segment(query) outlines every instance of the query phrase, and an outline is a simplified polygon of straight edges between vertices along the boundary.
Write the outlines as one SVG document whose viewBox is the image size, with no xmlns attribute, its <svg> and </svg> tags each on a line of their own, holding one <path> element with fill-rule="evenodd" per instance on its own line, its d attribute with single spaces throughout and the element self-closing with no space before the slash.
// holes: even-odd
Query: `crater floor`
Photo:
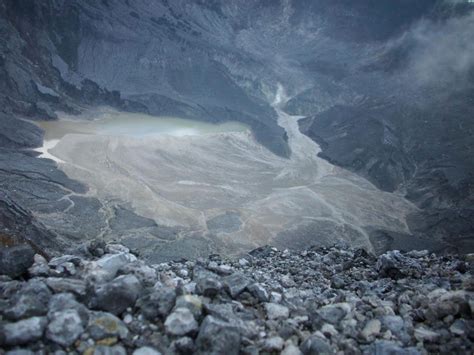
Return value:
<svg viewBox="0 0 474 355">
<path fill-rule="evenodd" d="M 301 248 L 314 244 L 331 244 L 338 240 L 347 240 L 355 247 L 373 248 L 369 238 L 370 231 L 382 229 L 399 233 L 409 233 L 405 218 L 417 208 L 399 195 L 383 192 L 364 179 L 346 170 L 333 166 L 317 156 L 319 146 L 298 130 L 298 116 L 291 116 L 278 109 L 282 100 L 277 98 L 274 105 L 279 115 L 279 123 L 286 131 L 292 153 L 290 159 L 278 157 L 255 141 L 251 132 L 228 129 L 215 129 L 197 134 L 161 135 L 125 135 L 114 132 L 99 133 L 80 129 L 63 135 L 48 152 L 55 157 L 60 168 L 70 177 L 85 183 L 90 188 L 88 195 L 96 197 L 112 209 L 127 207 L 121 218 L 114 214 L 100 235 L 107 239 L 116 239 L 130 247 L 141 250 L 145 257 L 157 260 L 194 257 L 212 252 L 235 254 L 266 244 L 287 247 Z"/>
</svg>

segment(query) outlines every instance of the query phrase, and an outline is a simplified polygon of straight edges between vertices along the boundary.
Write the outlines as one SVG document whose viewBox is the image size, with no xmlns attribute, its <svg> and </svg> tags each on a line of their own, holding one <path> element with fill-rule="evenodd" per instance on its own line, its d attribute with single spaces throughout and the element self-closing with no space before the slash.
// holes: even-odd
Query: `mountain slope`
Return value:
<svg viewBox="0 0 474 355">
<path fill-rule="evenodd" d="M 418 205 L 420 212 L 412 216 L 411 232 L 428 240 L 424 246 L 431 247 L 429 239 L 440 240 L 463 251 L 472 250 L 473 183 L 472 140 L 473 65 L 472 52 L 472 3 L 423 0 L 394 2 L 389 0 L 247 1 L 127 1 L 5 0 L 0 3 L 0 30 L 4 39 L 0 44 L 1 165 L 2 193 L 22 210 L 61 228 L 61 236 L 51 235 L 52 239 L 75 241 L 83 237 L 94 238 L 107 228 L 105 219 L 113 213 L 94 198 L 82 195 L 86 188 L 68 179 L 50 162 L 32 158 L 33 153 L 23 149 L 41 145 L 41 133 L 37 127 L 20 119 L 55 119 L 57 111 L 78 113 L 89 107 L 107 105 L 125 111 L 178 116 L 210 121 L 238 120 L 249 124 L 257 140 L 277 155 L 287 157 L 290 153 L 285 132 L 278 124 L 277 115 L 271 106 L 278 84 L 282 84 L 291 98 L 284 108 L 287 113 L 308 116 L 301 123 L 301 130 L 321 146 L 321 156 L 368 179 L 381 189 L 403 195 Z M 374 238 L 383 240 L 381 250 L 389 248 L 398 236 L 375 230 Z M 0 207 L 8 216 L 10 203 Z M 94 221 L 84 229 L 83 218 Z"/>
</svg>

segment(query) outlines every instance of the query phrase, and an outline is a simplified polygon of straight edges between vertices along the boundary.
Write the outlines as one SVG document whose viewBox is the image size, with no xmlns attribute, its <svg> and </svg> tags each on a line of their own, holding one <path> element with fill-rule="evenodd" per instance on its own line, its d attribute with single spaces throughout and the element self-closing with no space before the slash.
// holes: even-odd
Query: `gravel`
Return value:
<svg viewBox="0 0 474 355">
<path fill-rule="evenodd" d="M 66 255 L 48 261 L 36 254 L 27 272 L 14 277 L 6 275 L 0 277 L 0 345 L 4 352 L 26 354 L 40 351 L 44 353 L 131 354 L 241 354 L 280 353 L 288 355 L 311 354 L 387 354 L 470 353 L 474 336 L 474 305 L 472 271 L 474 256 L 439 256 L 422 251 L 406 253 L 391 251 L 378 257 L 366 252 L 338 246 L 297 251 L 279 250 L 268 247 L 260 248 L 235 260 L 213 255 L 206 259 L 170 262 L 154 265 L 147 264 L 122 245 L 102 245 L 88 256 Z"/>
</svg>

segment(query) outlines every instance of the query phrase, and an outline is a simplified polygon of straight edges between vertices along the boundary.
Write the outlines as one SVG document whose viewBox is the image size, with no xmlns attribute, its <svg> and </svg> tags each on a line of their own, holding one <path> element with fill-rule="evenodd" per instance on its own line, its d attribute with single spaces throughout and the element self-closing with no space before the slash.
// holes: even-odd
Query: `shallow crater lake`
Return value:
<svg viewBox="0 0 474 355">
<path fill-rule="evenodd" d="M 174 117 L 162 116 L 153 116 L 145 114 L 113 111 L 115 110 L 102 109 L 96 112 L 74 116 L 63 114 L 59 114 L 59 120 L 53 121 L 39 121 L 38 124 L 45 132 L 44 141 L 58 140 L 69 134 L 86 134 L 120 136 L 132 136 L 137 137 L 157 135 L 183 136 L 225 132 L 236 132 L 249 130 L 248 126 L 238 122 L 211 123 Z"/>
</svg>

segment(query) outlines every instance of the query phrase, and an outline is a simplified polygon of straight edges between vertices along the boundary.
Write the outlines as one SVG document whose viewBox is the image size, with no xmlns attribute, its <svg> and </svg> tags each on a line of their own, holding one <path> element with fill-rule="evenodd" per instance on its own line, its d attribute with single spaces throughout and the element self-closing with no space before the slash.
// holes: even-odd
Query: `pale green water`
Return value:
<svg viewBox="0 0 474 355">
<path fill-rule="evenodd" d="M 229 122 L 218 124 L 207 123 L 193 120 L 171 117 L 158 117 L 142 114 L 118 112 L 114 111 L 104 111 L 77 118 L 64 115 L 57 121 L 48 121 L 38 122 L 39 126 L 45 131 L 44 141 L 59 140 L 70 133 L 81 134 L 108 135 L 118 136 L 122 135 L 140 137 L 144 136 L 161 135 L 181 136 L 192 135 L 198 135 L 223 132 L 237 132 L 249 130 L 249 127 L 241 123 L 235 122 Z"/>
</svg>

